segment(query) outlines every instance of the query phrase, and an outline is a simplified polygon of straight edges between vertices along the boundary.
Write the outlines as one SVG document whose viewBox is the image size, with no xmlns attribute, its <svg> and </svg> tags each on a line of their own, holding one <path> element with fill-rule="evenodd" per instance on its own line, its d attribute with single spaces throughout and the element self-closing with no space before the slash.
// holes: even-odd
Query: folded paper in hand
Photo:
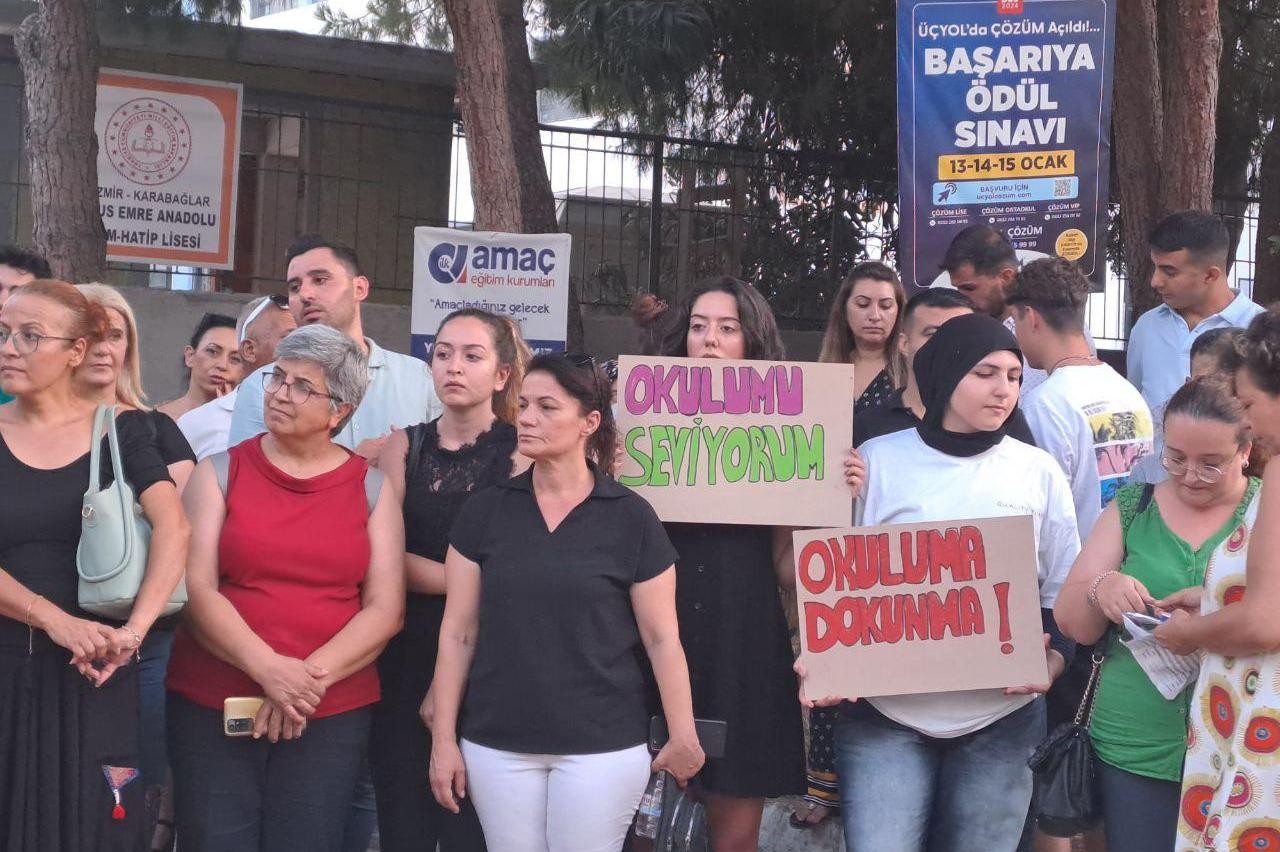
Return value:
<svg viewBox="0 0 1280 852">
<path fill-rule="evenodd" d="M 1166 700 L 1172 700 L 1197 679 L 1200 663 L 1198 654 L 1183 656 L 1172 653 L 1157 641 L 1152 631 L 1160 620 L 1138 613 L 1126 613 L 1123 617 L 1123 623 L 1127 637 L 1120 638 L 1152 683 Z"/>
</svg>

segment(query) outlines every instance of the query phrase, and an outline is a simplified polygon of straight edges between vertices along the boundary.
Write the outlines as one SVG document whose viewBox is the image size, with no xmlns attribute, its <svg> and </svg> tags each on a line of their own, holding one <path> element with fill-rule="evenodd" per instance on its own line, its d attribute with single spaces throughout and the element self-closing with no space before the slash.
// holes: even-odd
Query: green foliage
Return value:
<svg viewBox="0 0 1280 852">
<path fill-rule="evenodd" d="M 133 17 L 178 18 L 194 18 L 200 20 L 234 24 L 239 22 L 241 11 L 241 0 L 99 0 L 99 8 L 106 13 Z"/>
<path fill-rule="evenodd" d="M 369 0 L 364 13 L 357 16 L 334 10 L 324 3 L 317 6 L 316 17 L 324 23 L 323 32 L 331 36 L 363 40 L 385 40 L 439 49 L 451 49 L 451 35 L 443 9 L 435 0 Z"/>
</svg>

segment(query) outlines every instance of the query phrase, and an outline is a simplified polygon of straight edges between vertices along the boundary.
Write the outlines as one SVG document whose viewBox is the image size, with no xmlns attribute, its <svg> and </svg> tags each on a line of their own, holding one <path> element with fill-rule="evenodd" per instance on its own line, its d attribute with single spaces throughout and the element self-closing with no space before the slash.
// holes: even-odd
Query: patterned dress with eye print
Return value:
<svg viewBox="0 0 1280 852">
<path fill-rule="evenodd" d="M 1226 657 L 1211 652 L 1204 655 L 1189 711 L 1188 747 L 1184 769 L 1178 828 L 1178 852 L 1197 850 L 1280 850 L 1280 651 L 1246 657 Z M 1207 567 L 1200 613 L 1208 614 L 1242 598 L 1246 592 L 1246 566 L 1249 542 L 1260 502 L 1256 494 L 1239 525 L 1216 550 Z"/>
</svg>

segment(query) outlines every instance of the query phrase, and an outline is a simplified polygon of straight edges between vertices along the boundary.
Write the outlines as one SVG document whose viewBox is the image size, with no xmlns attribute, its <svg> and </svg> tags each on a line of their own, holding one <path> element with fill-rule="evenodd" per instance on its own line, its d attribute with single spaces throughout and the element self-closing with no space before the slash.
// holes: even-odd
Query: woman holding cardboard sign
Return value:
<svg viewBox="0 0 1280 852">
<path fill-rule="evenodd" d="M 786 543 L 773 527 L 669 523 L 664 525 L 679 555 L 676 567 L 680 636 L 688 658 L 696 716 L 726 721 L 727 742 L 723 758 L 709 760 L 697 783 L 708 812 L 713 848 L 720 852 L 756 852 L 764 798 L 803 793 L 805 764 L 801 713 L 795 701 L 789 634 L 778 586 L 795 582 L 791 566 L 775 571 L 777 546 Z M 748 283 L 728 278 L 695 292 L 669 327 L 662 354 L 675 357 L 782 360 L 783 346 L 774 317 L 765 299 Z"/>
<path fill-rule="evenodd" d="M 1198 594 L 1210 562 L 1234 562 L 1246 544 L 1258 482 L 1244 475 L 1252 442 L 1242 406 L 1221 381 L 1207 377 L 1189 380 L 1168 402 L 1164 411 L 1165 445 L 1161 460 L 1170 477 L 1158 485 L 1131 484 L 1122 487 L 1095 526 L 1061 593 L 1056 609 L 1061 628 L 1079 642 L 1101 641 L 1113 624 L 1122 625 L 1127 612 L 1145 613 L 1157 600 L 1193 585 Z M 1108 849 L 1167 850 L 1174 847 L 1187 736 L 1189 687 L 1170 700 L 1162 695 L 1128 649 L 1113 633 L 1106 641 L 1107 657 L 1101 668 L 1090 725 Z"/>
<path fill-rule="evenodd" d="M 1070 487 L 1057 463 L 1045 453 L 1005 435 L 1018 401 L 1023 361 L 1014 336 L 995 320 L 976 314 L 952 318 L 919 350 L 914 364 L 927 414 L 919 427 L 871 439 L 860 448 L 868 475 L 858 502 L 859 523 L 869 525 L 1031 515 L 1035 526 L 1040 597 L 1045 624 L 1050 678 L 1060 673 L 1070 646 L 1053 627 L 1050 608 L 1079 546 Z M 1038 698 L 1049 683 L 1009 688 L 877 697 L 844 705 L 834 735 L 848 852 L 935 850 L 981 852 L 1016 849 L 1023 830 L 1033 785 L 1026 761 L 1045 734 L 1044 702 Z"/>
</svg>

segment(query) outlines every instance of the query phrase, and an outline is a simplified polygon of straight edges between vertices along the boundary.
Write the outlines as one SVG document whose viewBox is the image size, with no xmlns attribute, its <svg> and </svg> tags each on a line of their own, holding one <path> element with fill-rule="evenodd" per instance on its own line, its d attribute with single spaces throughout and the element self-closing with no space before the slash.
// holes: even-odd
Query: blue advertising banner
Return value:
<svg viewBox="0 0 1280 852">
<path fill-rule="evenodd" d="M 958 232 L 972 224 L 988 224 L 1006 233 L 1021 257 L 1055 254 L 1075 261 L 1100 289 L 1104 282 L 1109 188 L 1109 141 L 1115 20 L 1114 0 L 898 0 L 898 71 L 897 82 L 900 204 L 899 269 L 905 282 L 926 288 L 936 281 L 947 246 Z"/>
</svg>

